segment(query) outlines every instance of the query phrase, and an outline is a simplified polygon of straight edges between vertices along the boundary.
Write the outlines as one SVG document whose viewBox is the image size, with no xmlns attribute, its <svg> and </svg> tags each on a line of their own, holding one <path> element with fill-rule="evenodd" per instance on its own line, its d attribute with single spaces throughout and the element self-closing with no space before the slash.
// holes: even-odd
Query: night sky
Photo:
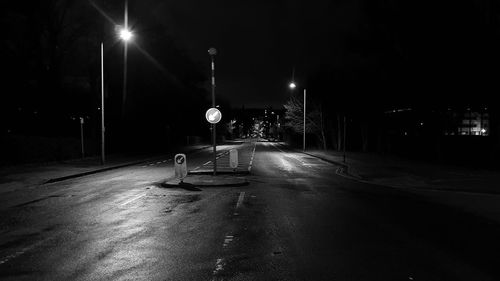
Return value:
<svg viewBox="0 0 500 281">
<path fill-rule="evenodd" d="M 212 46 L 217 48 L 219 53 L 216 58 L 217 94 L 226 99 L 234 106 L 261 107 L 269 105 L 280 107 L 289 95 L 287 86 L 292 77 L 294 67 L 296 80 L 304 80 L 307 72 L 322 62 L 331 58 L 331 48 L 341 44 L 328 36 L 333 32 L 346 32 L 355 27 L 358 16 L 357 4 L 346 3 L 336 7 L 330 4 L 330 1 L 318 1 L 314 3 L 303 1 L 254 1 L 245 3 L 230 1 L 205 1 L 191 0 L 157 4 L 158 1 L 147 1 L 135 4 L 136 11 L 143 8 L 146 14 L 153 11 L 153 16 L 160 22 L 188 49 L 191 56 L 201 64 L 209 64 L 207 49 Z M 134 9 L 131 2 L 130 17 L 134 17 Z M 140 26 L 139 15 L 136 15 L 136 27 Z M 333 22 L 341 22 L 342 26 L 332 27 Z"/>
<path fill-rule="evenodd" d="M 142 53 L 131 45 L 129 69 L 130 96 L 133 100 L 135 80 L 134 71 L 143 72 L 160 67 L 171 73 L 175 72 L 176 65 L 170 64 L 162 56 L 167 53 L 175 54 L 164 47 L 171 43 L 193 60 L 196 66 L 206 77 L 204 88 L 209 92 L 210 59 L 207 50 L 211 47 L 217 48 L 216 67 L 217 97 L 237 108 L 272 106 L 279 109 L 291 94 L 288 85 L 294 72 L 299 91 L 305 86 L 314 96 L 334 96 L 354 104 L 362 100 L 369 104 L 384 107 L 394 104 L 405 106 L 433 102 L 444 105 L 450 103 L 470 103 L 468 99 L 458 97 L 473 94 L 479 104 L 489 102 L 498 77 L 500 25 L 498 4 L 494 1 L 479 0 L 453 3 L 426 1 L 415 3 L 401 3 L 397 1 L 306 1 L 302 0 L 284 1 L 207 1 L 197 0 L 175 1 L 129 1 L 130 25 L 135 31 L 135 45 L 142 48 Z M 95 1 L 114 22 L 95 22 L 98 30 L 106 30 L 108 39 L 113 25 L 123 23 L 123 1 L 100 1 Z M 118 61 L 120 56 L 119 44 L 115 43 L 111 61 Z M 156 60 L 158 66 L 150 65 L 148 70 L 138 65 Z M 15 25 L 16 21 L 5 19 L 6 25 Z M 12 34 L 18 33 L 17 27 L 11 26 Z M 117 86 L 121 80 L 118 73 L 115 78 Z M 150 28 L 158 30 L 153 36 Z M 90 42 L 99 40 L 88 36 Z"/>
<path fill-rule="evenodd" d="M 481 1 L 438 3 L 431 1 L 420 1 L 412 4 L 389 1 L 374 3 L 370 1 L 249 1 L 160 1 L 150 0 L 130 3 L 130 17 L 134 19 L 136 26 L 140 28 L 142 16 L 152 16 L 164 25 L 177 41 L 183 45 L 198 63 L 206 65 L 208 71 L 209 57 L 206 50 L 213 46 L 219 50 L 216 62 L 217 74 L 217 95 L 226 99 L 234 106 L 281 106 L 288 96 L 287 84 L 295 67 L 295 77 L 301 85 L 323 65 L 345 72 L 365 71 L 380 81 L 371 91 L 377 91 L 382 99 L 400 99 L 412 102 L 433 97 L 452 98 L 461 89 L 487 90 L 494 78 L 491 72 L 498 57 L 492 47 L 498 43 L 498 29 L 498 9 L 493 2 Z M 332 82 L 332 91 L 356 95 L 370 95 L 365 88 L 352 90 L 360 85 L 337 87 Z M 362 83 L 365 78 L 355 79 L 354 83 Z"/>
</svg>

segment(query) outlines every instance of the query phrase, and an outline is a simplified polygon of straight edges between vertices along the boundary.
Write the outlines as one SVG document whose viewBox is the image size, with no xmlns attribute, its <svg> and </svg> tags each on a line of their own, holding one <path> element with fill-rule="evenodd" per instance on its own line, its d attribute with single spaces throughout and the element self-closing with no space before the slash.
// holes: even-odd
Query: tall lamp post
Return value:
<svg viewBox="0 0 500 281">
<path fill-rule="evenodd" d="M 217 50 L 214 48 L 209 48 L 208 52 L 211 58 L 211 70 L 212 78 L 211 76 L 212 102 L 212 108 L 215 108 L 215 57 L 216 53 L 217 55 Z M 212 130 L 213 152 L 213 167 L 214 165 L 213 175 L 215 176 L 217 172 L 216 153 L 216 124 L 212 124 Z"/>
<path fill-rule="evenodd" d="M 103 58 L 104 60 L 103 42 L 101 42 L 100 47 L 101 55 L 100 53 L 101 63 L 101 164 L 105 165 L 105 124 L 104 103 L 104 65 Z"/>
<path fill-rule="evenodd" d="M 306 149 L 306 90 L 304 87 L 303 94 L 303 151 L 307 150 Z M 292 90 L 296 88 L 296 84 L 293 82 L 292 81 L 289 85 L 290 89 L 292 89 Z"/>
<path fill-rule="evenodd" d="M 105 164 L 105 110 L 104 112 L 105 107 L 104 96 L 105 96 L 104 89 L 104 51 L 103 42 L 101 42 L 100 47 L 101 74 L 101 164 Z M 131 39 L 133 35 L 131 31 L 127 29 L 121 29 L 119 32 L 119 36 L 121 40 L 122 40 L 126 43 Z M 124 81 L 124 89 L 125 87 L 126 81 Z M 126 78 L 125 74 L 123 78 Z"/>
</svg>

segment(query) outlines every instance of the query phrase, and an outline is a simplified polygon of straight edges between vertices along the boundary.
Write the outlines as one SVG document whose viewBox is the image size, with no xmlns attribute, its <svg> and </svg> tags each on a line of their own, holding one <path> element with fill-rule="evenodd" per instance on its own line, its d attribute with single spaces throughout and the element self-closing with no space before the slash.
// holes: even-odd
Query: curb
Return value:
<svg viewBox="0 0 500 281">
<path fill-rule="evenodd" d="M 197 182 L 188 182 L 176 183 L 176 181 L 172 180 L 160 184 L 161 187 L 166 188 L 181 188 L 188 189 L 190 188 L 197 191 L 202 191 L 194 189 L 199 187 L 201 188 L 206 187 L 204 188 L 213 187 L 237 187 L 248 186 L 250 182 L 246 181 L 236 181 L 223 183 L 221 182 L 206 183 L 201 181 Z"/>
<path fill-rule="evenodd" d="M 108 167 L 89 171 L 70 175 L 61 177 L 53 178 L 49 179 L 43 183 L 41 185 L 58 182 L 74 178 L 81 177 L 89 175 L 107 171 L 115 169 L 123 168 L 124 167 L 136 165 L 148 162 L 154 159 L 160 158 L 162 157 L 154 157 L 152 158 L 146 159 L 138 161 L 131 162 Z M 204 146 L 204 147 L 193 149 L 186 152 L 186 153 L 190 153 L 207 148 L 212 146 Z"/>
<path fill-rule="evenodd" d="M 480 194 L 499 195 L 500 192 L 487 191 L 483 190 L 475 191 L 457 188 L 453 188 L 449 187 L 445 189 L 428 186 L 416 186 L 408 185 L 408 186 L 397 184 L 392 184 L 382 183 L 374 181 L 366 180 L 359 176 L 349 173 L 350 166 L 347 164 L 335 161 L 309 153 L 295 149 L 291 149 L 297 152 L 305 154 L 319 159 L 329 163 L 342 166 L 336 170 L 336 174 L 352 180 L 354 180 L 363 183 L 396 190 L 403 190 L 437 192 L 463 193 L 466 194 Z"/>
</svg>

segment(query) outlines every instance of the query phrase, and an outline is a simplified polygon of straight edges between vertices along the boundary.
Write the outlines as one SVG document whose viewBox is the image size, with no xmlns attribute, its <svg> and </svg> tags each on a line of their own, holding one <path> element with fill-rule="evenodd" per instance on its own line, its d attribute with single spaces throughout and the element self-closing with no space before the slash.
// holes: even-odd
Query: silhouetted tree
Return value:
<svg viewBox="0 0 500 281">
<path fill-rule="evenodd" d="M 327 148 L 326 144 L 324 116 L 322 107 L 320 104 L 313 102 L 308 103 L 308 108 L 306 108 L 306 133 L 310 133 L 315 135 L 321 143 L 323 149 Z M 291 129 L 296 133 L 300 134 L 304 132 L 303 126 L 304 124 L 304 106 L 303 101 L 296 98 L 292 96 L 284 106 L 286 110 L 285 114 L 285 118 L 286 122 L 285 125 Z"/>
</svg>

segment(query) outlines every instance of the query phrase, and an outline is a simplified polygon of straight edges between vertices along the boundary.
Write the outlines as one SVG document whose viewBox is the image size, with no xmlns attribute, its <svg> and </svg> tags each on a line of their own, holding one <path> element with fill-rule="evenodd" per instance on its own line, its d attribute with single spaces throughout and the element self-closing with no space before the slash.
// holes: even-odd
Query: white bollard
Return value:
<svg viewBox="0 0 500 281">
<path fill-rule="evenodd" d="M 176 154 L 174 158 L 174 165 L 175 177 L 179 179 L 180 181 L 180 183 L 182 183 L 184 178 L 187 176 L 187 164 L 186 155 L 184 154 Z"/>
<path fill-rule="evenodd" d="M 236 149 L 231 149 L 230 152 L 230 163 L 229 163 L 231 168 L 235 171 L 238 166 L 238 150 Z"/>
</svg>

